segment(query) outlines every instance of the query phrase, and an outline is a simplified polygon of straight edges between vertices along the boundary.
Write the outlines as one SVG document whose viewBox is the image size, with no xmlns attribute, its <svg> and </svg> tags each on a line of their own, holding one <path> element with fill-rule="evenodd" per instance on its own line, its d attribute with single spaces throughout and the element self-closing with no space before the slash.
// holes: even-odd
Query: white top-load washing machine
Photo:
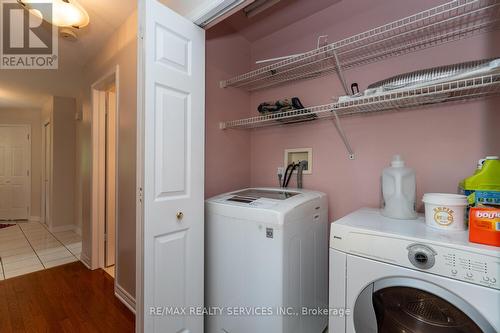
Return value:
<svg viewBox="0 0 500 333">
<path fill-rule="evenodd" d="M 454 332 L 469 333 L 500 333 L 500 252 L 498 248 L 468 242 L 468 231 L 452 232 L 427 228 L 422 217 L 416 220 L 396 220 L 384 217 L 376 209 L 361 209 L 333 223 L 331 228 L 330 243 L 330 310 L 329 333 L 340 333 L 402 332 L 411 333 L 450 333 Z M 339 316 L 340 310 L 350 311 L 349 315 Z"/>
<path fill-rule="evenodd" d="M 299 189 L 261 188 L 252 188 L 216 196 L 206 201 L 206 236 L 205 301 L 208 314 L 205 320 L 205 333 L 322 333 L 327 325 L 328 318 L 327 313 L 318 313 L 318 308 L 328 309 L 328 217 L 327 198 L 324 193 Z"/>
</svg>

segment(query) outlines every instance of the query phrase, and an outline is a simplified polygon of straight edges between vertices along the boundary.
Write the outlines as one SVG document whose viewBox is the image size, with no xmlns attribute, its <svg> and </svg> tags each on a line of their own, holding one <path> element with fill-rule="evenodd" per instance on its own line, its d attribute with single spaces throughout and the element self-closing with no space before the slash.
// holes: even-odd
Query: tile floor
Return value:
<svg viewBox="0 0 500 333">
<path fill-rule="evenodd" d="M 61 265 L 79 260 L 81 253 L 81 236 L 73 231 L 56 232 L 52 233 L 42 224 L 38 222 L 20 222 L 14 226 L 0 229 L 0 280 L 6 279 L 17 276 Z"/>
</svg>

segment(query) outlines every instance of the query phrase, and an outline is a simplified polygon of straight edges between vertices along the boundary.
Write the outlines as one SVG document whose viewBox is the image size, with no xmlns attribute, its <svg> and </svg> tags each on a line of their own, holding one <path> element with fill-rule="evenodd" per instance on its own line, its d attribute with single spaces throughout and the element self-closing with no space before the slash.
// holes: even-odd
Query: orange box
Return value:
<svg viewBox="0 0 500 333">
<path fill-rule="evenodd" d="M 474 207 L 470 209 L 469 218 L 469 238 L 470 242 L 480 243 L 500 247 L 500 208 L 482 206 L 484 207 Z"/>
</svg>

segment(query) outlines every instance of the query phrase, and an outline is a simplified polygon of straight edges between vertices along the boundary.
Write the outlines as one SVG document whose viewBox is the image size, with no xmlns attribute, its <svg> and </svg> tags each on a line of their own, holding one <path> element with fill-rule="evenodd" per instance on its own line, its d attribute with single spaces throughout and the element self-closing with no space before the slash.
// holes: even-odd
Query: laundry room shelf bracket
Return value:
<svg viewBox="0 0 500 333">
<path fill-rule="evenodd" d="M 353 151 L 347 136 L 344 131 L 342 125 L 341 127 L 341 122 L 336 110 L 333 110 L 332 112 L 334 116 L 334 123 L 338 133 L 342 140 L 345 146 L 348 153 L 348 157 L 351 161 L 355 159 L 355 155 Z M 348 88 L 347 82 L 345 78 L 343 70 L 336 51 L 332 50 L 335 60 L 338 65 L 337 72 L 338 72 L 338 76 L 340 80 L 345 91 L 346 95 L 350 95 L 351 93 Z"/>
<path fill-rule="evenodd" d="M 347 82 L 345 78 L 344 72 L 342 68 L 342 65 L 339 60 L 338 55 L 336 49 L 332 50 L 333 56 L 334 54 L 335 61 L 337 64 L 337 70 L 338 76 L 340 80 L 346 95 L 350 95 L 351 94 L 348 88 Z"/>
<path fill-rule="evenodd" d="M 340 119 L 336 111 L 334 109 L 332 112 L 334 116 L 334 118 L 335 126 L 345 146 L 348 153 L 348 157 L 351 161 L 355 159 L 355 154 L 345 133 L 341 125 Z"/>
</svg>

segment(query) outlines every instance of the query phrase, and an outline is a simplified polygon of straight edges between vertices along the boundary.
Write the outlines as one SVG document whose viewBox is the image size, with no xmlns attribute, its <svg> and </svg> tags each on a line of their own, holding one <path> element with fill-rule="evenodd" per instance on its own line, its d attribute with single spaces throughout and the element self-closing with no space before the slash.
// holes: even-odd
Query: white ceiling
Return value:
<svg viewBox="0 0 500 333">
<path fill-rule="evenodd" d="M 61 40 L 59 46 L 61 52 L 73 62 L 77 62 L 81 65 L 86 64 L 97 52 L 103 45 L 113 32 L 130 16 L 137 6 L 137 0 L 79 0 L 79 2 L 88 12 L 91 20 L 89 25 L 77 32 L 79 36 L 79 40 L 75 43 Z"/>
<path fill-rule="evenodd" d="M 75 43 L 59 39 L 59 70 L 0 70 L 0 108 L 26 107 L 33 108 L 40 108 L 51 95 L 66 96 L 76 96 L 79 89 L 83 66 L 97 54 L 114 31 L 133 13 L 137 6 L 137 0 L 79 0 L 80 4 L 86 9 L 90 17 L 90 24 L 77 32 L 79 39 Z"/>
</svg>

